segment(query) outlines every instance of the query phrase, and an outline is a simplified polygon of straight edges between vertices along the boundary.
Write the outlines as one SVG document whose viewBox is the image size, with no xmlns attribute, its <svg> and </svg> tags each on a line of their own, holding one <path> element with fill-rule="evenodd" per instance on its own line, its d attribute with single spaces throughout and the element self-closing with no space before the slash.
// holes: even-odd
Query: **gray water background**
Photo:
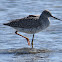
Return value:
<svg viewBox="0 0 62 62">
<path fill-rule="evenodd" d="M 6 23 L 14 19 L 22 18 L 27 16 L 30 15 L 39 15 L 41 14 L 43 10 L 48 9 L 52 14 L 52 15 L 57 17 L 58 18 L 62 19 L 62 0 L 0 0 L 0 49 L 6 49 L 17 48 L 15 49 L 27 47 L 29 48 L 32 47 L 27 45 L 27 41 L 23 38 L 15 34 L 15 29 L 12 28 L 8 26 L 4 26 L 3 23 Z M 36 54 L 25 54 L 21 55 L 7 54 L 0 54 L 0 62 L 23 62 L 21 61 L 26 62 L 62 62 L 62 21 L 56 20 L 52 18 L 50 18 L 50 26 L 45 30 L 36 34 L 35 33 L 34 44 L 34 48 L 41 49 L 46 49 L 54 51 L 59 51 L 57 52 L 44 53 Z M 29 38 L 30 40 L 31 43 L 32 35 L 33 34 L 28 34 L 20 32 L 19 33 Z M 45 58 L 40 58 L 43 57 Z"/>
</svg>

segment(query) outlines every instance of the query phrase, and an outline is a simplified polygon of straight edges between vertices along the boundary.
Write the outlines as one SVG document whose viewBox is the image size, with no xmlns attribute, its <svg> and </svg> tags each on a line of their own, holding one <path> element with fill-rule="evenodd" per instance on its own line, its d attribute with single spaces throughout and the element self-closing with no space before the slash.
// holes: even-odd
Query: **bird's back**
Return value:
<svg viewBox="0 0 62 62">
<path fill-rule="evenodd" d="M 7 25 L 13 27 L 26 28 L 35 28 L 39 26 L 40 26 L 40 22 L 38 21 L 39 17 L 40 16 L 30 15 L 26 17 L 21 19 L 12 20 L 11 22 L 7 23 L 6 24 Z M 4 24 L 4 25 L 5 25 L 5 24 Z"/>
</svg>

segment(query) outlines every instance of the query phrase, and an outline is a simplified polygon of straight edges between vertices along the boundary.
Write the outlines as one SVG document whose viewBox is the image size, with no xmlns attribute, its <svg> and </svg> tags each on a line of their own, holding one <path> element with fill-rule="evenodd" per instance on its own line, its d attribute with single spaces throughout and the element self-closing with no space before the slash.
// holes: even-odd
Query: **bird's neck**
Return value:
<svg viewBox="0 0 62 62">
<path fill-rule="evenodd" d="M 50 23 L 48 17 L 44 16 L 46 15 L 41 14 L 39 18 L 40 23 L 42 24 L 43 28 L 47 28 L 48 27 Z"/>
<path fill-rule="evenodd" d="M 48 19 L 48 17 L 47 17 L 43 14 L 41 14 L 39 18 L 41 20 Z"/>
</svg>

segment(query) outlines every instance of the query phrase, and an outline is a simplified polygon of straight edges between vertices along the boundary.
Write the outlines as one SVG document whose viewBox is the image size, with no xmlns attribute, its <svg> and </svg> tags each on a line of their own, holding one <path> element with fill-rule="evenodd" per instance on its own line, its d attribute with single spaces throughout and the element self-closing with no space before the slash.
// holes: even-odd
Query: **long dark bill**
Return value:
<svg viewBox="0 0 62 62">
<path fill-rule="evenodd" d="M 52 15 L 53 18 L 58 20 L 62 21 L 62 20 L 57 18 L 53 16 Z"/>
</svg>

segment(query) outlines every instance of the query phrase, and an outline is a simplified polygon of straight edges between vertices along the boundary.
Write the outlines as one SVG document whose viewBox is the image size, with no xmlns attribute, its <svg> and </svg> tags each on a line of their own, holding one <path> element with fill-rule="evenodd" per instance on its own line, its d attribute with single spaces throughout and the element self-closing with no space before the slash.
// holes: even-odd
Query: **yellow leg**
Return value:
<svg viewBox="0 0 62 62">
<path fill-rule="evenodd" d="M 24 36 L 17 33 L 19 31 L 14 32 L 18 35 L 23 37 L 27 40 L 28 44 L 29 46 L 30 44 L 30 42 L 28 38 Z"/>
<path fill-rule="evenodd" d="M 34 35 L 33 33 L 32 43 L 31 41 L 31 43 L 33 49 L 33 45 Z"/>
</svg>

